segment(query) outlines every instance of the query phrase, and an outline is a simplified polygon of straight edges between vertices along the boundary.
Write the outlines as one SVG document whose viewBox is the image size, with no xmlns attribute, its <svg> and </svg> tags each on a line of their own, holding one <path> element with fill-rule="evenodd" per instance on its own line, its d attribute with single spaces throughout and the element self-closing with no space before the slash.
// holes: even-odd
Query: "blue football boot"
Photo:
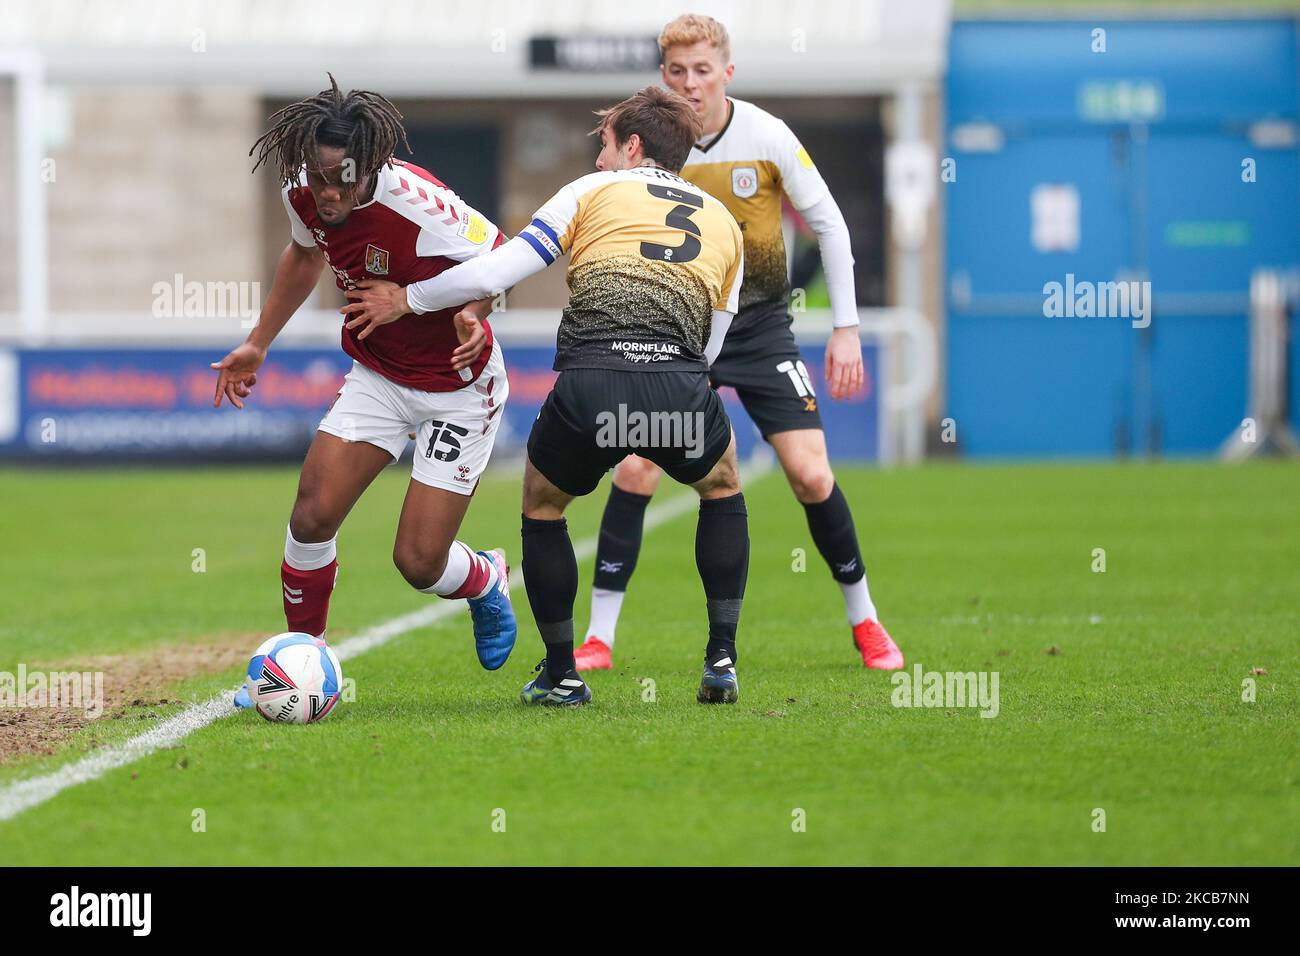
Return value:
<svg viewBox="0 0 1300 956">
<path fill-rule="evenodd" d="M 496 566 L 499 579 L 498 584 L 489 590 L 483 597 L 467 599 L 473 622 L 473 629 L 478 657 L 482 667 L 490 671 L 498 669 L 505 664 L 516 642 L 517 634 L 517 623 L 509 595 L 508 575 L 509 569 L 504 553 L 498 549 L 477 552 Z"/>
<path fill-rule="evenodd" d="M 592 698 L 590 689 L 575 670 L 571 670 L 558 684 L 552 683 L 546 671 L 546 662 L 544 658 L 534 669 L 538 675 L 520 691 L 520 698 L 523 703 L 533 705 L 562 706 L 579 706 L 590 702 Z"/>
<path fill-rule="evenodd" d="M 697 694 L 697 701 L 701 703 L 735 703 L 738 698 L 738 683 L 734 662 L 730 656 L 719 655 L 714 661 L 706 661 L 701 682 Z"/>
</svg>

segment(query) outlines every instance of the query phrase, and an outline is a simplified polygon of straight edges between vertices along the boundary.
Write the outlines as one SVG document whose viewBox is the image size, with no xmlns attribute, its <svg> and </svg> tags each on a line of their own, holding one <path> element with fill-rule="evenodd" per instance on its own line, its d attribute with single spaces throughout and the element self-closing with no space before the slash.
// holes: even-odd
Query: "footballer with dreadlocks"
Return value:
<svg viewBox="0 0 1300 956">
<path fill-rule="evenodd" d="M 411 432 L 417 437 L 413 466 L 394 544 L 394 562 L 411 587 L 443 598 L 468 598 L 479 661 L 489 671 L 502 667 L 514 645 L 517 628 L 507 586 L 508 568 L 502 551 L 478 551 L 455 539 L 472 495 L 490 454 L 509 388 L 503 358 L 487 320 L 490 298 L 425 314 L 409 314 L 368 334 L 342 328 L 342 348 L 355 362 L 320 426 L 305 460 L 287 532 L 281 573 L 287 629 L 322 637 L 337 573 L 336 536 L 345 517 L 376 476 L 405 450 Z M 502 243 L 501 231 L 426 170 L 393 157 L 399 144 L 409 152 L 400 112 L 380 94 L 355 90 L 343 95 L 331 74 L 330 88 L 274 113 L 269 130 L 254 145 L 255 171 L 265 163 L 278 171 L 291 232 L 258 322 L 245 341 L 212 367 L 218 372 L 214 406 L 226 399 L 238 410 L 251 393 L 270 344 L 315 287 L 325 265 L 346 295 L 382 279 L 405 284 L 431 278 Z"/>
</svg>

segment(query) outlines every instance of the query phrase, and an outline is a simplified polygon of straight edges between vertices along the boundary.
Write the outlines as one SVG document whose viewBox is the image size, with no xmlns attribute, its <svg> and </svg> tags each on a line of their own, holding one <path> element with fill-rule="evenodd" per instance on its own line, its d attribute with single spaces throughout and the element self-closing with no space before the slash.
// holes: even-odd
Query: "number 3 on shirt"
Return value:
<svg viewBox="0 0 1300 956">
<path fill-rule="evenodd" d="M 682 243 L 675 247 L 643 241 L 640 245 L 640 254 L 647 259 L 682 263 L 691 261 L 699 255 L 701 247 L 699 227 L 689 218 L 695 210 L 704 207 L 704 198 L 688 192 L 674 190 L 670 187 L 649 183 L 646 188 L 654 197 L 680 202 L 667 213 L 665 224 L 673 228 L 682 230 L 685 234 Z"/>
</svg>

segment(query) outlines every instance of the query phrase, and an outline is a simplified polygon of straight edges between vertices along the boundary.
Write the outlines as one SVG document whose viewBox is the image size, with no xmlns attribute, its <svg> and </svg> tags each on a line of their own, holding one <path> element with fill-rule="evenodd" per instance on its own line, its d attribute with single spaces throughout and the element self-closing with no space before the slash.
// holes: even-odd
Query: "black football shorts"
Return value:
<svg viewBox="0 0 1300 956">
<path fill-rule="evenodd" d="M 530 462 L 561 491 L 576 497 L 593 492 L 603 475 L 631 453 L 656 463 L 675 481 L 689 485 L 706 477 L 726 451 L 731 441 L 731 423 L 704 370 L 660 371 L 627 371 L 597 368 L 578 368 L 561 371 L 531 430 L 527 446 Z"/>
<path fill-rule="evenodd" d="M 709 373 L 714 386 L 733 386 L 743 406 L 765 439 L 776 433 L 801 429 L 823 429 L 813 384 L 803 362 L 791 328 L 791 318 L 783 303 L 765 303 L 742 311 L 737 316 Z"/>
</svg>

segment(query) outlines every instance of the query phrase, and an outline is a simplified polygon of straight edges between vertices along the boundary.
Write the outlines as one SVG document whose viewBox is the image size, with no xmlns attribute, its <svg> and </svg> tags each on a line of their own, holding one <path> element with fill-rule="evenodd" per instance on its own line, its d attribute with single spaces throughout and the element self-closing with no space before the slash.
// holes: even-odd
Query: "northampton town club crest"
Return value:
<svg viewBox="0 0 1300 956">
<path fill-rule="evenodd" d="M 372 244 L 368 244 L 366 249 L 365 270 L 372 275 L 387 275 L 389 271 L 389 252 Z"/>
</svg>

